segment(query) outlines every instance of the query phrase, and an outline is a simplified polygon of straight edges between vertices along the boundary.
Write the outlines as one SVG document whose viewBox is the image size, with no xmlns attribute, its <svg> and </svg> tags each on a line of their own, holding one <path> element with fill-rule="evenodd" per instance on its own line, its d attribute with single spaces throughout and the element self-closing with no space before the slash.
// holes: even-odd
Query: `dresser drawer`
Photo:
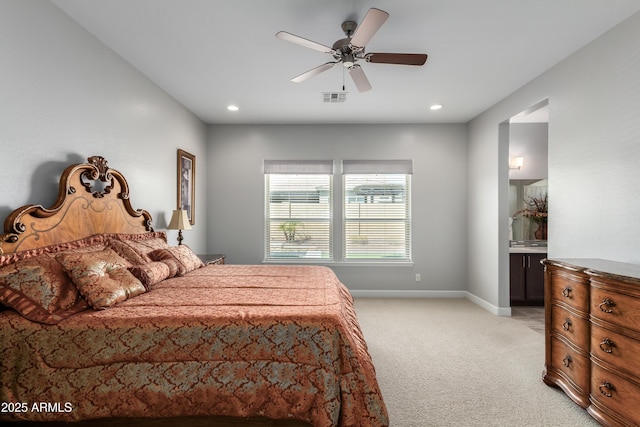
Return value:
<svg viewBox="0 0 640 427">
<path fill-rule="evenodd" d="M 577 276 L 557 272 L 553 272 L 549 283 L 552 302 L 553 300 L 565 303 L 571 307 L 584 313 L 588 313 L 589 307 L 589 289 L 588 282 Z"/>
<path fill-rule="evenodd" d="M 636 426 L 640 425 L 640 407 L 637 402 L 640 402 L 640 386 L 637 384 L 609 371 L 593 362 L 591 374 L 591 400 L 596 409 L 590 408 L 590 412 L 605 412 L 600 414 L 606 419 L 610 418 L 607 413 L 611 414 L 611 417 L 615 419 L 624 420 L 622 425 Z M 596 408 L 604 408 L 600 411 Z"/>
<path fill-rule="evenodd" d="M 551 308 L 551 325 L 552 333 L 562 335 L 578 347 L 587 350 L 589 347 L 589 324 L 588 319 L 577 316 L 567 310 L 554 304 Z"/>
<path fill-rule="evenodd" d="M 566 343 L 555 337 L 551 337 L 551 365 L 553 369 L 562 373 L 564 377 L 569 380 L 569 384 L 579 395 L 588 396 L 589 386 L 589 381 L 590 363 L 588 357 L 579 353 Z"/>
<path fill-rule="evenodd" d="M 592 323 L 591 330 L 591 354 L 595 357 L 629 373 L 636 373 L 633 375 L 638 375 L 638 367 L 640 367 L 640 342 L 634 339 L 609 330 Z"/>
<path fill-rule="evenodd" d="M 640 299 L 597 287 L 592 287 L 591 292 L 591 316 L 597 319 L 630 329 L 636 331 L 640 331 Z"/>
</svg>

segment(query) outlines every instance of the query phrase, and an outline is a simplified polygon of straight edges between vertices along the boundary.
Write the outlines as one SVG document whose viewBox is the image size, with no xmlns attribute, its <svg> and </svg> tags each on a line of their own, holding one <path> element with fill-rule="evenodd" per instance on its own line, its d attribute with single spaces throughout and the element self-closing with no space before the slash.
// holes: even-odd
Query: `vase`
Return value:
<svg viewBox="0 0 640 427">
<path fill-rule="evenodd" d="M 547 240 L 547 222 L 540 222 L 534 234 L 536 240 Z"/>
</svg>

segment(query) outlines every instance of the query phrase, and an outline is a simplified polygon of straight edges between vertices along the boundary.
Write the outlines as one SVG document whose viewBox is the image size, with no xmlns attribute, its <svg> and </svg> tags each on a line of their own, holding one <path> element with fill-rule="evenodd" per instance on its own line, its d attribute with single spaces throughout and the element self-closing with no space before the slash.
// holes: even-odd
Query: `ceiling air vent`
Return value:
<svg viewBox="0 0 640 427">
<path fill-rule="evenodd" d="M 323 92 L 322 95 L 322 102 L 325 103 L 342 103 L 346 101 L 347 93 L 348 92 Z"/>
</svg>

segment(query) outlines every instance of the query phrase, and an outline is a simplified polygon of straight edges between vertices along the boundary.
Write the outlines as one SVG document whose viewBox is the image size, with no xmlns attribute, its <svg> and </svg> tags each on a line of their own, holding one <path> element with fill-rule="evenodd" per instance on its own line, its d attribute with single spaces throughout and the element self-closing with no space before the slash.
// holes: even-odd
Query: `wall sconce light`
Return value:
<svg viewBox="0 0 640 427">
<path fill-rule="evenodd" d="M 520 170 L 523 165 L 524 161 L 524 157 L 511 157 L 509 160 L 509 169 L 515 169 Z"/>
<path fill-rule="evenodd" d="M 183 239 L 182 230 L 190 230 L 191 227 L 186 210 L 177 209 L 173 211 L 171 220 L 166 229 L 175 230 L 179 230 L 178 235 L 178 240 L 180 246 Z"/>
</svg>

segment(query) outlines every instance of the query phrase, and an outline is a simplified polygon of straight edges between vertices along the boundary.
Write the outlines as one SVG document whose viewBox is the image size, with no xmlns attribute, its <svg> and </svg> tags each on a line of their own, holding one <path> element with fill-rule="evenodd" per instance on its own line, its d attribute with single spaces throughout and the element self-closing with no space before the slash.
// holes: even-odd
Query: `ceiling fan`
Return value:
<svg viewBox="0 0 640 427">
<path fill-rule="evenodd" d="M 359 26 L 353 21 L 344 21 L 341 27 L 347 37 L 337 41 L 330 47 L 284 31 L 277 32 L 276 38 L 332 55 L 334 60 L 321 65 L 291 79 L 294 82 L 301 82 L 332 68 L 338 64 L 342 63 L 344 67 L 348 69 L 350 75 L 358 91 L 362 92 L 369 91 L 372 87 L 362 68 L 356 62 L 360 60 L 373 63 L 408 65 L 422 66 L 427 61 L 427 54 L 394 53 L 365 53 L 365 46 L 389 17 L 388 13 L 376 8 L 371 8 L 363 19 Z"/>
</svg>

